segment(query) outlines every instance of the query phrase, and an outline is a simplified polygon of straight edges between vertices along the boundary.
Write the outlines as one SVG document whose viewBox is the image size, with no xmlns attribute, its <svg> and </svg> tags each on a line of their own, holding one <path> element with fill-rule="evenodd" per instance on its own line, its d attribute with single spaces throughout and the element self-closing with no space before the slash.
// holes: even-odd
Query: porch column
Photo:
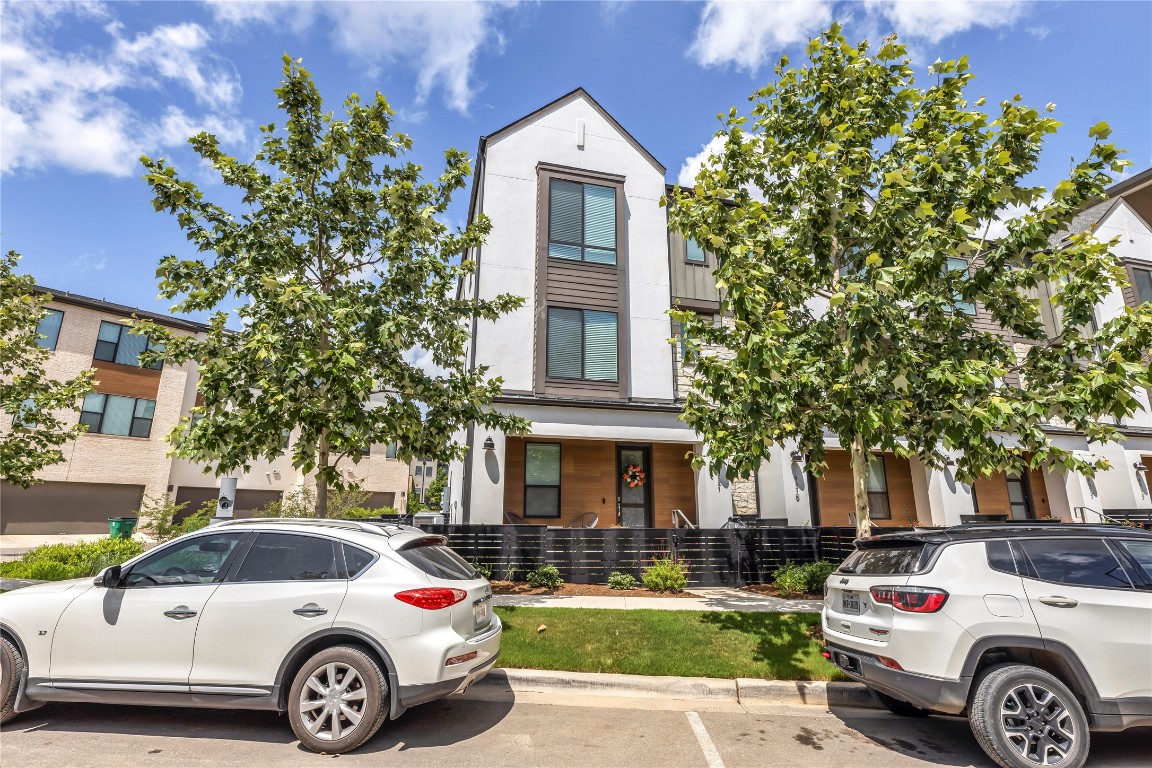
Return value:
<svg viewBox="0 0 1152 768">
<path fill-rule="evenodd" d="M 790 443 L 773 449 L 771 460 L 763 463 L 757 473 L 760 492 L 760 517 L 766 519 L 786 519 L 789 526 L 812 525 L 810 494 L 813 492 L 802 456 L 797 462 L 790 457 L 796 445 Z"/>
<path fill-rule="evenodd" d="M 913 478 L 919 515 L 921 511 L 919 507 L 922 494 L 926 501 L 931 524 L 935 526 L 950 526 L 962 524 L 962 515 L 975 514 L 971 487 L 957 480 L 951 467 L 946 466 L 940 470 L 934 470 L 926 467 L 914 457 L 909 462 L 913 468 Z M 923 478 L 921 487 L 917 488 L 917 475 Z M 920 521 L 924 524 L 930 522 L 920 517 Z"/>
<path fill-rule="evenodd" d="M 705 466 L 696 471 L 697 521 L 700 528 L 720 528 L 734 513 L 733 499 L 730 483 L 725 477 L 713 477 Z M 704 450 L 702 445 L 697 444 L 694 449 L 700 452 Z"/>
<path fill-rule="evenodd" d="M 470 524 L 503 524 L 506 440 L 503 432 L 478 426 L 474 433 L 471 455 L 468 459 L 471 463 Z M 485 449 L 486 442 L 491 439 L 492 449 Z"/>
</svg>

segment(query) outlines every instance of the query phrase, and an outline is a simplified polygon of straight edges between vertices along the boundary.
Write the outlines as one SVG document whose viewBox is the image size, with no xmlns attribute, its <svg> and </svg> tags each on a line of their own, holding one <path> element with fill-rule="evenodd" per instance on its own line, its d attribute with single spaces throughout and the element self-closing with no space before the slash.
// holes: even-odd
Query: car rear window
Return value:
<svg viewBox="0 0 1152 768">
<path fill-rule="evenodd" d="M 1104 541 L 1091 539 L 1037 539 L 1017 541 L 1018 545 L 1026 555 L 1040 580 L 1073 586 L 1128 588 L 1132 587 L 1121 565 Z"/>
<path fill-rule="evenodd" d="M 923 556 L 927 554 L 922 543 L 896 546 L 874 547 L 859 549 L 848 557 L 838 568 L 838 572 L 862 574 L 909 574 L 916 570 Z"/>
<path fill-rule="evenodd" d="M 448 547 L 437 543 L 421 543 L 414 546 L 410 546 L 397 551 L 401 557 L 427 574 L 437 578 L 449 580 L 471 580 L 479 577 L 478 572 L 466 561 Z"/>
</svg>

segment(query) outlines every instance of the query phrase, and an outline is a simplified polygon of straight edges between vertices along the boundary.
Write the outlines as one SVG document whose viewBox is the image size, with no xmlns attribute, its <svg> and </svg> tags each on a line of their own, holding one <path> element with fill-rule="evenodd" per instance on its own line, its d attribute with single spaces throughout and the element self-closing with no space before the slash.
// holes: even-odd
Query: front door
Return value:
<svg viewBox="0 0 1152 768">
<path fill-rule="evenodd" d="M 1032 505 L 1030 490 L 1026 478 L 1018 472 L 1008 472 L 1006 476 L 1006 480 L 1010 505 L 1011 519 L 1016 520 L 1025 520 L 1034 519 L 1035 515 Z"/>
<path fill-rule="evenodd" d="M 617 445 L 618 518 L 618 523 L 623 526 L 632 528 L 651 527 L 651 473 L 650 448 L 646 446 L 635 446 Z"/>
</svg>

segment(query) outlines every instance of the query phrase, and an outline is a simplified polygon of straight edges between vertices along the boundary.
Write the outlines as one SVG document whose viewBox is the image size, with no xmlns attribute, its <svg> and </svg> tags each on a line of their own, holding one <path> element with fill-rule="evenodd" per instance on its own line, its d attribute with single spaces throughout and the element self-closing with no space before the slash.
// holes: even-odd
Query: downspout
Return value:
<svg viewBox="0 0 1152 768">
<path fill-rule="evenodd" d="M 474 453 L 475 433 L 475 425 L 473 421 L 467 426 L 466 441 L 466 453 L 463 466 L 461 506 L 461 524 L 470 524 L 472 480 L 472 465 Z M 483 202 L 483 187 L 485 175 L 486 151 L 487 137 L 483 136 L 479 140 L 477 152 L 477 162 L 468 218 L 468 225 L 474 222 L 478 210 L 482 210 Z M 468 369 L 471 373 L 476 367 L 478 317 L 474 312 L 471 319 L 470 348 Z M 481 275 L 481 261 L 482 245 L 477 245 L 475 249 L 476 270 L 474 274 L 473 301 L 478 300 Z"/>
</svg>

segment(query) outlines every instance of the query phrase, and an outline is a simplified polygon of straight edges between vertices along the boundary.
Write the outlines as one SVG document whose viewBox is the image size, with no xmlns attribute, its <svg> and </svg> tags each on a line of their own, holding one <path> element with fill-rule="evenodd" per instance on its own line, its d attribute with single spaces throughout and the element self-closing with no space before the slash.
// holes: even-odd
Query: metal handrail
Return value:
<svg viewBox="0 0 1152 768">
<path fill-rule="evenodd" d="M 692 523 L 680 509 L 673 509 L 672 512 L 673 527 L 677 529 L 683 527 L 689 529 L 695 529 L 696 526 Z"/>
</svg>

